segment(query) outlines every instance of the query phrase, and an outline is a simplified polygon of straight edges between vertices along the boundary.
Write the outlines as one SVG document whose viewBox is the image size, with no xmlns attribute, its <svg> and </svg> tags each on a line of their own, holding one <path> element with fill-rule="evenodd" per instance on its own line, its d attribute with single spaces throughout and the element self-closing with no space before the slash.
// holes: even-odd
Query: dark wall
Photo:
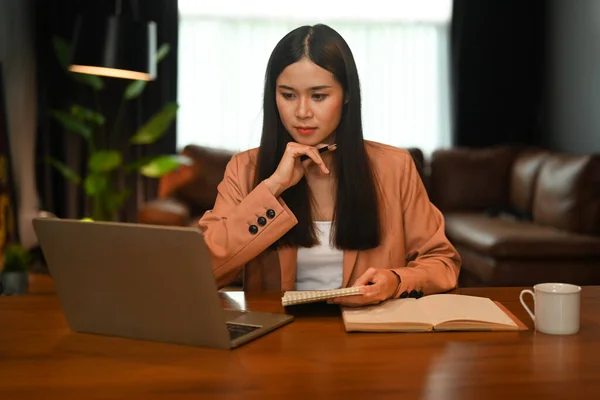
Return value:
<svg viewBox="0 0 600 400">
<path fill-rule="evenodd" d="M 454 0 L 451 35 L 453 100 L 453 144 L 459 146 L 478 147 L 505 144 L 539 145 L 557 151 L 577 153 L 600 152 L 600 1 L 596 0 L 485 0 Z"/>
<path fill-rule="evenodd" d="M 549 0 L 549 23 L 547 99 L 548 112 L 547 117 L 547 133 L 544 137 L 543 144 L 553 149 L 577 153 L 600 152 L 600 0 Z"/>
<path fill-rule="evenodd" d="M 542 128 L 543 106 L 542 102 L 543 94 L 546 29 L 546 0 L 453 0 L 453 19 L 451 29 L 451 57 L 453 100 L 453 143 L 459 146 L 480 147 L 501 144 L 533 144 L 538 143 Z"/>
</svg>

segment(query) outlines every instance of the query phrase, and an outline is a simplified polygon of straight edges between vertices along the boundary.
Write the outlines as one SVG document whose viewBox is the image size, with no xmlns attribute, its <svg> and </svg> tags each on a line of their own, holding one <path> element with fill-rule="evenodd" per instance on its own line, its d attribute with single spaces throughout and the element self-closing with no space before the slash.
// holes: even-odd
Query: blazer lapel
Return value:
<svg viewBox="0 0 600 400">
<path fill-rule="evenodd" d="M 278 254 L 281 272 L 281 291 L 288 291 L 295 289 L 296 274 L 297 260 L 297 247 L 284 247 L 278 249 Z"/>
<path fill-rule="evenodd" d="M 356 250 L 344 250 L 343 265 L 343 277 L 342 288 L 347 286 L 353 271 L 357 259 L 358 251 Z"/>
</svg>

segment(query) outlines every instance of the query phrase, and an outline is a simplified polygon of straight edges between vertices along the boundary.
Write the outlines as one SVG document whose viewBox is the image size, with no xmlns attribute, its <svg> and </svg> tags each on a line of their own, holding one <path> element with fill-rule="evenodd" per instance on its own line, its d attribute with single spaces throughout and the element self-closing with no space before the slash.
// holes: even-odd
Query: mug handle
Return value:
<svg viewBox="0 0 600 400">
<path fill-rule="evenodd" d="M 534 308 L 535 306 L 535 301 L 536 301 L 534 293 L 530 290 L 526 289 L 521 291 L 520 296 L 520 301 L 522 305 L 535 323 L 535 319 L 536 319 L 534 314 L 528 307 L 525 303 L 523 297 L 525 294 L 529 294 L 532 296 L 534 303 Z"/>
</svg>

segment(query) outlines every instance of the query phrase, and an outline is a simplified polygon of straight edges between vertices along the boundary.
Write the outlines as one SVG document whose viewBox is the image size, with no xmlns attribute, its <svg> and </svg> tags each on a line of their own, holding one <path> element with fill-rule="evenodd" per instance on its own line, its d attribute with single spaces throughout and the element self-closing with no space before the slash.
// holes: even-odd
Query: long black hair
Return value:
<svg viewBox="0 0 600 400">
<path fill-rule="evenodd" d="M 286 67 L 306 57 L 314 63 L 332 73 L 343 89 L 345 98 L 339 125 L 335 131 L 337 148 L 333 153 L 337 183 L 337 193 L 332 226 L 333 244 L 339 249 L 363 250 L 378 247 L 381 239 L 377 181 L 365 149 L 362 127 L 360 87 L 358 73 L 350 48 L 338 32 L 328 26 L 320 24 L 313 26 L 302 26 L 292 31 L 282 38 L 273 51 L 268 62 L 265 79 L 263 110 L 263 128 L 255 178 L 255 185 L 270 177 L 275 171 L 284 153 L 287 143 L 294 140 L 283 126 L 276 104 L 276 80 Z M 293 246 L 310 247 L 317 243 L 311 212 L 312 195 L 306 181 L 303 177 L 296 185 L 289 188 L 282 194 L 282 198 L 297 218 L 298 224 L 285 234 L 274 246 Z"/>
</svg>

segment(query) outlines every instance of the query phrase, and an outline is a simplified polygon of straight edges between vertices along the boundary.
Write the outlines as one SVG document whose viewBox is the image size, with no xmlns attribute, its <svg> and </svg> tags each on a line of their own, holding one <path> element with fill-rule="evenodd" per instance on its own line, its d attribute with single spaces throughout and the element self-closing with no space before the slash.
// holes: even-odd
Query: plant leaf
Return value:
<svg viewBox="0 0 600 400">
<path fill-rule="evenodd" d="M 97 112 L 82 106 L 78 105 L 71 105 L 71 115 L 72 115 L 80 119 L 80 120 L 92 122 L 99 126 L 105 124 L 105 117 L 101 114 Z"/>
<path fill-rule="evenodd" d="M 61 66 L 66 70 L 68 69 L 70 63 L 69 62 L 70 58 L 71 48 L 69 44 L 63 39 L 61 37 L 55 36 L 53 39 L 53 45 L 55 54 Z"/>
<path fill-rule="evenodd" d="M 128 84 L 124 93 L 124 98 L 128 100 L 130 100 L 138 97 L 143 91 L 146 86 L 147 82 L 147 81 L 140 80 L 136 80 Z"/>
<path fill-rule="evenodd" d="M 32 260 L 30 251 L 26 249 L 19 244 L 11 243 L 7 244 L 3 251 L 3 271 L 26 271 L 29 267 Z"/>
<path fill-rule="evenodd" d="M 145 157 L 142 157 L 136 160 L 125 165 L 124 170 L 129 173 L 130 172 L 137 171 L 142 167 L 149 163 L 157 157 L 155 156 L 149 156 Z"/>
<path fill-rule="evenodd" d="M 192 158 L 180 154 L 178 155 L 169 155 L 153 156 L 143 157 L 139 159 L 128 164 L 124 167 L 126 172 L 140 171 L 142 167 L 143 167 L 153 162 L 154 160 L 165 157 L 170 157 L 178 163 L 179 166 L 184 165 L 191 166 L 194 162 Z"/>
<path fill-rule="evenodd" d="M 126 189 L 119 192 L 115 192 L 107 194 L 106 201 L 105 205 L 107 210 L 110 214 L 113 214 L 120 210 L 120 209 L 131 194 L 131 189 Z"/>
<path fill-rule="evenodd" d="M 146 177 L 155 178 L 159 178 L 166 174 L 175 170 L 182 165 L 190 165 L 191 161 L 188 157 L 177 155 L 163 155 L 155 158 L 145 165 L 140 168 L 140 173 Z"/>
<path fill-rule="evenodd" d="M 150 144 L 156 142 L 167 130 L 177 114 L 178 104 L 172 102 L 166 104 L 163 109 L 150 118 L 136 133 L 129 141 L 133 144 Z"/>
<path fill-rule="evenodd" d="M 94 197 L 106 190 L 108 186 L 108 179 L 105 174 L 92 173 L 86 177 L 84 181 L 84 187 L 87 195 L 93 197 Z"/>
<path fill-rule="evenodd" d="M 49 156 L 46 160 L 47 164 L 48 163 L 62 174 L 64 178 L 72 182 L 73 183 L 78 184 L 82 181 L 79 175 L 69 167 L 67 165 L 56 159 Z"/>
<path fill-rule="evenodd" d="M 60 64 L 69 74 L 74 80 L 87 85 L 96 90 L 102 90 L 104 87 L 104 83 L 102 79 L 95 75 L 72 72 L 69 71 L 72 48 L 68 42 L 62 38 L 55 36 L 53 39 L 53 45 L 56 56 Z"/>
<path fill-rule="evenodd" d="M 69 132 L 78 134 L 87 140 L 90 140 L 92 136 L 92 129 L 79 119 L 68 113 L 60 110 L 51 111 L 51 116 L 56 120 Z"/>
<path fill-rule="evenodd" d="M 91 155 L 88 162 L 88 166 L 92 172 L 108 172 L 113 170 L 119 167 L 122 163 L 122 155 L 119 151 L 113 150 L 103 150 L 95 152 Z"/>
<path fill-rule="evenodd" d="M 167 43 L 163 43 L 157 51 L 156 56 L 156 62 L 158 63 L 169 53 L 170 49 L 170 45 Z"/>
<path fill-rule="evenodd" d="M 89 86 L 98 91 L 102 90 L 104 87 L 104 81 L 98 76 L 90 74 L 71 72 L 71 74 L 75 80 L 81 83 Z"/>
</svg>

